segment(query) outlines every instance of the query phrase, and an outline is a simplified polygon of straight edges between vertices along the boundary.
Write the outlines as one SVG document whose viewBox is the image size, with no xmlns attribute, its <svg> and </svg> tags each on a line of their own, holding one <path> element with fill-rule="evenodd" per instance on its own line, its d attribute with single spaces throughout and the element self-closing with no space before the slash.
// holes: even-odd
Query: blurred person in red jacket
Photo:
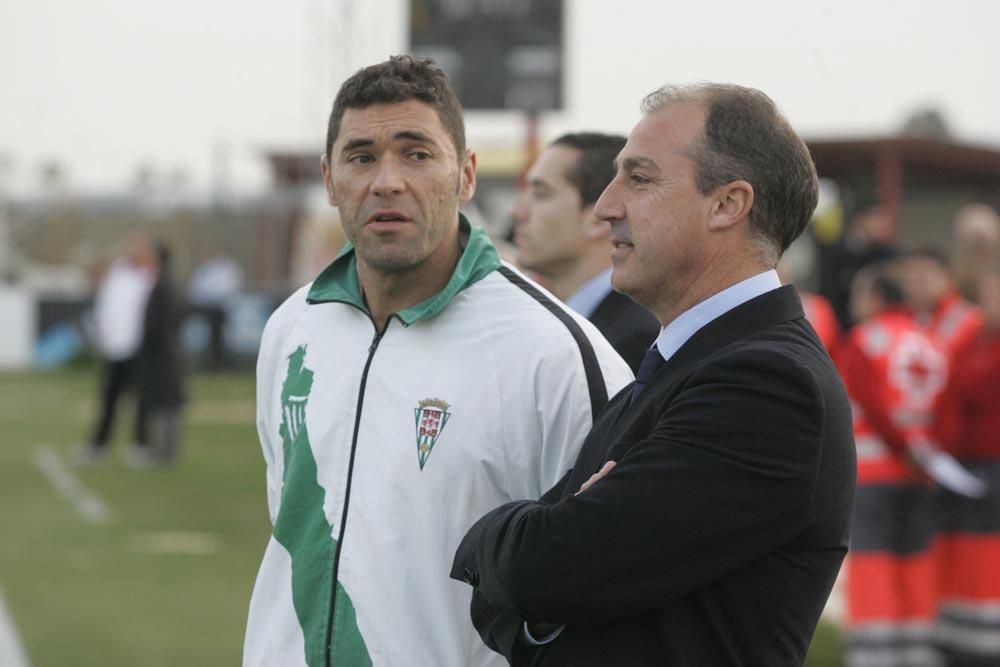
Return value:
<svg viewBox="0 0 1000 667">
<path fill-rule="evenodd" d="M 947 358 L 945 352 L 921 329 L 905 306 L 903 289 L 883 266 L 861 269 L 852 283 L 851 316 L 858 324 L 848 332 L 838 354 L 838 362 L 852 405 L 858 460 L 858 491 L 846 570 L 848 625 L 848 664 L 911 667 L 940 664 L 932 637 L 936 603 L 935 570 L 932 548 L 934 519 L 933 490 L 916 462 L 925 461 L 932 448 L 928 431 L 932 405 L 947 380 Z"/>
<path fill-rule="evenodd" d="M 936 432 L 941 443 L 972 471 L 988 482 L 989 489 L 985 497 L 977 499 L 948 495 L 944 499 L 941 547 L 942 587 L 938 623 L 939 638 L 947 653 L 949 665 L 963 667 L 1000 665 L 1000 274 L 998 264 L 980 278 L 977 287 L 984 325 L 968 343 L 956 350 L 948 383 L 938 402 Z"/>
<path fill-rule="evenodd" d="M 944 254 L 933 248 L 920 248 L 907 253 L 901 261 L 901 278 L 907 301 L 917 320 L 935 340 L 945 347 L 950 354 L 970 340 L 981 326 L 982 318 L 977 307 L 965 300 L 959 293 L 947 259 Z"/>
</svg>

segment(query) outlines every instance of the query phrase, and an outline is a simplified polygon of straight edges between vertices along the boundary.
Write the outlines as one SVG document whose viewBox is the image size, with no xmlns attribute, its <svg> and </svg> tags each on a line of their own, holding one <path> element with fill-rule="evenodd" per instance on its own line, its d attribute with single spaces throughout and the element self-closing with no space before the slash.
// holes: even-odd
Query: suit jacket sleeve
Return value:
<svg viewBox="0 0 1000 667">
<path fill-rule="evenodd" d="M 599 371 L 591 377 L 580 362 L 583 354 L 575 345 L 550 345 L 541 363 L 534 367 L 533 391 L 518 414 L 523 416 L 535 411 L 536 419 L 522 420 L 524 428 L 513 449 L 528 448 L 525 457 L 536 462 L 529 474 L 520 479 L 509 480 L 511 496 L 536 498 L 542 494 L 541 502 L 553 502 L 559 499 L 570 474 L 567 470 L 575 460 L 580 447 L 608 396 L 613 395 L 632 382 L 633 376 L 628 366 L 591 324 L 576 316 L 572 316 L 589 340 Z M 513 664 L 520 664 L 536 650 L 519 640 L 524 618 L 480 595 L 474 595 L 471 602 L 471 615 L 473 623 L 486 645 L 505 656 Z M 505 386 L 521 387 L 525 383 L 507 379 Z M 450 576 L 459 580 L 464 578 L 460 568 Z M 591 382 L 603 383 L 598 392 Z"/>
<path fill-rule="evenodd" d="M 587 625 L 654 609 L 787 543 L 803 528 L 810 513 L 817 474 L 824 406 L 816 381 L 808 368 L 779 352 L 759 349 L 734 352 L 696 371 L 660 414 L 653 432 L 630 447 L 610 474 L 583 494 L 569 495 L 553 504 L 523 501 L 511 502 L 482 517 L 470 530 L 457 551 L 453 574 L 468 571 L 477 575 L 478 594 L 528 620 Z"/>
<path fill-rule="evenodd" d="M 530 665 L 531 657 L 538 648 L 529 645 L 521 639 L 520 633 L 525 619 L 508 608 L 493 603 L 477 590 L 474 590 L 471 601 L 470 611 L 473 624 L 483 641 L 490 649 L 505 656 L 510 664 L 516 667 L 520 665 Z M 557 501 L 562 496 L 573 471 L 569 470 L 557 484 L 544 494 L 538 502 L 542 504 L 550 504 Z M 450 577 L 460 580 L 464 579 L 464 572 L 456 563 Z"/>
</svg>

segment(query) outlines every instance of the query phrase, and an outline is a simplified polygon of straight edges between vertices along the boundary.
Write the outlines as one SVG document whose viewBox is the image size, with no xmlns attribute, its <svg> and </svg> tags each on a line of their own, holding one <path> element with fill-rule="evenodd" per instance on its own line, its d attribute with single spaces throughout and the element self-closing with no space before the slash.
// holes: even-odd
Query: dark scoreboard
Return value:
<svg viewBox="0 0 1000 667">
<path fill-rule="evenodd" d="M 410 0 L 411 52 L 415 57 L 433 59 L 448 75 L 465 109 L 494 110 L 506 109 L 538 111 L 560 109 L 563 104 L 563 0 Z"/>
</svg>

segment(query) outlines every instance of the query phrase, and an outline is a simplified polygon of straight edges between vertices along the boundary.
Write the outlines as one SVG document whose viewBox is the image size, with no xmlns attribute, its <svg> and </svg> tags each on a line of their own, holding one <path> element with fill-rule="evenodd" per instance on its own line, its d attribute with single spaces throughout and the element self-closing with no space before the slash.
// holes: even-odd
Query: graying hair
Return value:
<svg viewBox="0 0 1000 667">
<path fill-rule="evenodd" d="M 761 242 L 767 259 L 773 264 L 807 226 L 816 207 L 818 196 L 818 177 L 809 151 L 770 98 L 760 90 L 729 84 L 698 83 L 686 85 L 665 85 L 647 95 L 641 103 L 641 112 L 648 114 L 671 105 L 688 103 L 702 105 L 707 109 L 704 133 L 691 145 L 690 156 L 696 166 L 696 185 L 704 195 L 735 180 L 746 180 L 754 189 L 754 199 L 749 218 L 754 240 Z"/>
</svg>

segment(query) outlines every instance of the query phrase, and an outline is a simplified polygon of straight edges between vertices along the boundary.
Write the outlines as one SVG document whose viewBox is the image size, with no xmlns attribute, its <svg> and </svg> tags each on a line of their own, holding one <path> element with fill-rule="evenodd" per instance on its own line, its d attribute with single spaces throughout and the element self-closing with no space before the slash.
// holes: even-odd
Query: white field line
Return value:
<svg viewBox="0 0 1000 667">
<path fill-rule="evenodd" d="M 60 495 L 70 502 L 79 515 L 86 521 L 93 523 L 106 523 L 110 517 L 110 512 L 107 505 L 102 500 L 87 489 L 73 473 L 56 452 L 47 447 L 41 447 L 36 450 L 35 461 L 37 467 L 49 481 Z"/>
<path fill-rule="evenodd" d="M 0 593 L 0 665 L 7 667 L 28 667 L 29 663 L 25 652 L 17 633 L 11 617 L 4 602 L 2 595 Z"/>
</svg>

